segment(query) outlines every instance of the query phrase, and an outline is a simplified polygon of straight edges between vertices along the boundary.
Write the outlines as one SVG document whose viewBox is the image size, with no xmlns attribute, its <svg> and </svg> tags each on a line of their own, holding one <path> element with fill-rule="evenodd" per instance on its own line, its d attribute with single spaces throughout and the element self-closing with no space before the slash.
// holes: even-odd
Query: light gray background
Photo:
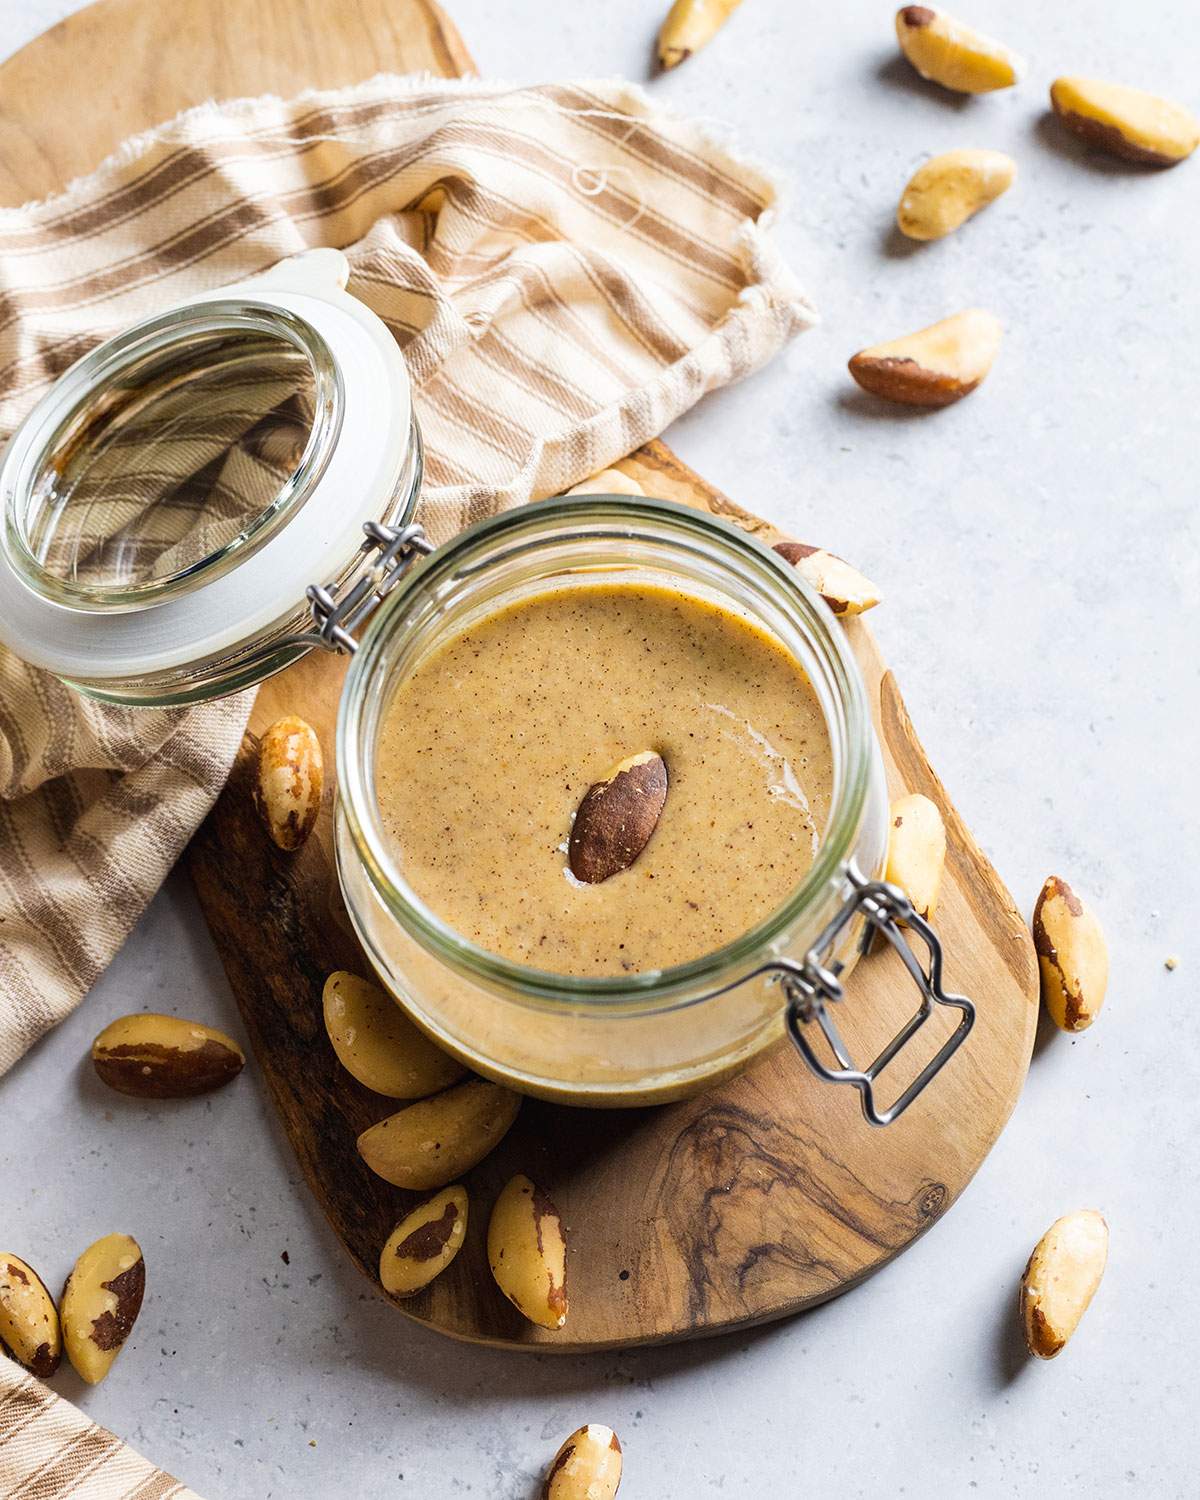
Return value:
<svg viewBox="0 0 1200 1500">
<path fill-rule="evenodd" d="M 1190 1 L 1098 6 L 1090 0 L 962 0 L 965 14 L 1030 57 L 1029 77 L 1014 91 L 969 102 L 922 85 L 896 58 L 889 3 L 749 0 L 710 49 L 652 87 L 657 98 L 733 132 L 746 151 L 776 165 L 791 188 L 779 238 L 824 317 L 764 374 L 705 403 L 667 435 L 685 459 L 740 501 L 857 562 L 887 593 L 873 621 L 934 763 L 1025 912 L 1047 872 L 1063 873 L 1095 901 L 1111 938 L 1112 976 L 1106 1013 L 1087 1035 L 1044 1037 L 1015 1117 L 965 1197 L 928 1237 L 867 1285 L 826 1308 L 748 1337 L 608 1358 L 519 1358 L 453 1346 L 394 1315 L 349 1266 L 308 1195 L 253 1071 L 211 1099 L 146 1109 L 102 1090 L 83 1061 L 92 1035 L 113 1015 L 151 1006 L 242 1029 L 186 881 L 174 878 L 86 1005 L 0 1084 L 0 1238 L 56 1280 L 90 1239 L 119 1226 L 137 1233 L 150 1265 L 150 1292 L 136 1334 L 105 1385 L 88 1392 L 66 1371 L 55 1386 L 211 1499 L 355 1495 L 527 1497 L 561 1437 L 585 1419 L 612 1423 L 624 1440 L 629 1500 L 748 1496 L 1194 1496 L 1200 1341 L 1197 1061 L 1197 531 L 1200 159 L 1163 174 L 1128 169 L 1083 154 L 1045 118 L 1046 85 L 1060 71 L 1110 76 L 1197 103 L 1200 14 Z M 500 77 L 646 75 L 658 0 L 453 0 L 451 8 L 483 72 Z M 843 369 L 852 351 L 976 303 L 996 311 L 1008 334 L 988 384 L 959 407 L 929 416 L 882 408 L 858 394 Z M 1074 1344 L 1052 1365 L 1026 1363 L 1014 1338 L 1016 1282 L 1029 1248 L 1052 1218 L 1076 1206 L 1099 1206 L 1112 1223 L 1111 1268 Z M 899 243 L 889 227 L 899 189 L 923 155 L 962 145 L 1002 147 L 1019 160 L 1018 186 L 956 237 L 929 247 Z M 0 0 L 0 38 L 13 48 L 74 7 L 59 0 Z"/>
</svg>

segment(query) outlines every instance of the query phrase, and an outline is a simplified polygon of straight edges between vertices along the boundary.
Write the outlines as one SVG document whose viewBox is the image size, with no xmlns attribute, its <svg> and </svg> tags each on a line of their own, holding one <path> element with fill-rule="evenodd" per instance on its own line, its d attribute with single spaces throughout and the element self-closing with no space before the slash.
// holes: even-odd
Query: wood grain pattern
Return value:
<svg viewBox="0 0 1200 1500">
<path fill-rule="evenodd" d="M 845 625 L 871 694 L 892 792 L 919 790 L 937 801 L 947 822 L 950 854 L 938 924 L 948 947 L 946 984 L 973 995 L 980 1009 L 976 1031 L 933 1090 L 885 1132 L 864 1124 L 853 1092 L 818 1084 L 787 1047 L 777 1048 L 742 1076 L 697 1099 L 653 1110 L 581 1111 L 530 1100 L 499 1150 L 466 1178 L 474 1210 L 466 1246 L 447 1273 L 401 1308 L 410 1316 L 457 1337 L 538 1350 L 605 1348 L 706 1334 L 776 1318 L 832 1296 L 872 1273 L 936 1221 L 962 1191 L 1004 1125 L 1023 1083 L 1036 1025 L 1037 972 L 1030 940 L 1010 897 L 974 843 L 920 749 L 896 686 L 863 622 Z M 106 0 L 57 27 L 0 68 L 0 203 L 49 192 L 89 167 L 127 135 L 204 98 L 348 83 L 383 68 L 456 74 L 471 67 L 462 41 L 431 0 L 349 0 L 336 8 L 310 0 Z M 329 754 L 343 663 L 311 657 L 263 686 L 231 784 L 188 852 L 189 865 L 266 1081 L 311 1188 L 352 1257 L 374 1282 L 382 1242 L 416 1198 L 373 1178 L 354 1151 L 356 1133 L 393 1108 L 343 1073 L 323 1032 L 320 998 L 324 978 L 335 967 L 366 970 L 335 888 L 328 803 L 311 842 L 295 857 L 273 850 L 249 810 L 248 774 L 256 733 L 285 712 L 299 712 L 317 727 Z M 524 1170 L 553 1194 L 570 1230 L 571 1315 L 561 1334 L 527 1326 L 491 1284 L 484 1248 L 487 1208 L 508 1175 Z M 866 1053 L 912 1008 L 898 965 L 887 953 L 860 965 L 841 1021 L 850 1046 Z M 659 442 L 621 464 L 648 492 L 708 508 L 771 540 L 779 534 L 700 479 Z"/>
<path fill-rule="evenodd" d="M 457 76 L 474 69 L 469 54 L 449 18 L 430 0 L 160 0 L 102 0 L 61 22 L 0 66 L 0 205 L 16 204 L 60 190 L 71 179 L 91 169 L 129 137 L 205 100 L 271 93 L 288 96 L 310 88 L 330 88 L 357 82 L 381 71 Z"/>
</svg>

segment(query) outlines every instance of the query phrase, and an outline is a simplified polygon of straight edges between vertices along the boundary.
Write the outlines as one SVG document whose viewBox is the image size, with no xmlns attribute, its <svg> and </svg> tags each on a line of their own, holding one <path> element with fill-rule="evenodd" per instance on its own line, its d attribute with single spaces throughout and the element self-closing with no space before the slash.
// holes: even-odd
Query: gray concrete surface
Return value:
<svg viewBox="0 0 1200 1500">
<path fill-rule="evenodd" d="M 1196 768 L 1200 556 L 1197 532 L 1200 160 L 1156 175 L 1086 156 L 1045 119 L 1046 85 L 1059 71 L 1104 74 L 1197 103 L 1200 12 L 1185 0 L 1119 7 L 1074 0 L 962 0 L 964 13 L 1030 57 L 1028 82 L 1005 95 L 963 102 L 922 85 L 897 61 L 887 3 L 750 0 L 710 50 L 652 88 L 663 101 L 725 127 L 791 185 L 780 237 L 825 319 L 760 377 L 708 400 L 668 435 L 686 459 L 745 503 L 854 560 L 886 588 L 875 622 L 935 765 L 1026 912 L 1045 873 L 1062 872 L 1094 898 L 1111 937 L 1112 979 L 1104 1017 L 1080 1038 L 1044 1037 L 1015 1118 L 964 1198 L 930 1236 L 866 1286 L 813 1314 L 742 1338 L 614 1357 L 524 1360 L 452 1346 L 394 1316 L 348 1266 L 308 1196 L 252 1070 L 235 1087 L 203 1101 L 149 1109 L 102 1092 L 82 1062 L 90 1038 L 109 1017 L 141 1006 L 177 1010 L 241 1029 L 187 885 L 173 879 L 87 1004 L 0 1084 L 2 1238 L 57 1278 L 79 1245 L 119 1224 L 139 1234 L 151 1265 L 150 1295 L 133 1343 L 98 1390 L 60 1378 L 63 1392 L 213 1500 L 375 1495 L 525 1499 L 560 1438 L 583 1419 L 611 1422 L 625 1441 L 629 1500 L 748 1496 L 1194 1496 L 1200 1335 L 1197 1075 Z M 454 0 L 452 9 L 483 70 L 499 77 L 645 75 L 658 3 Z M 978 302 L 1006 322 L 1006 344 L 987 386 L 959 407 L 927 417 L 881 408 L 858 394 L 843 370 L 853 350 Z M 1075 1343 L 1051 1365 L 1025 1362 L 1014 1337 L 1015 1283 L 1032 1242 L 1063 1210 L 1097 1205 L 1112 1223 L 1111 1269 Z M 920 249 L 898 242 L 889 225 L 899 188 L 922 155 L 963 144 L 1006 148 L 1021 164 L 1017 188 L 952 240 Z M 2 46 L 14 47 L 72 7 L 57 0 L 0 0 Z"/>
</svg>

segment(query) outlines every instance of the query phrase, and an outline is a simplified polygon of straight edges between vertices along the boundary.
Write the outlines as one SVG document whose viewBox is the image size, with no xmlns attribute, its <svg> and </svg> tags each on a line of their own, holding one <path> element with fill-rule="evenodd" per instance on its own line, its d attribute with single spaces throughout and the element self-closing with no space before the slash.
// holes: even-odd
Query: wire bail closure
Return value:
<svg viewBox="0 0 1200 1500">
<path fill-rule="evenodd" d="M 901 889 L 883 881 L 866 879 L 851 861 L 845 872 L 853 891 L 800 963 L 785 959 L 774 960 L 759 971 L 777 974 L 787 1000 L 786 1019 L 789 1035 L 812 1072 L 826 1082 L 847 1084 L 858 1090 L 864 1116 L 871 1125 L 886 1126 L 898 1118 L 938 1074 L 969 1034 L 975 1019 L 975 1005 L 966 997 L 945 993 L 942 987 L 943 947 L 929 923 L 917 913 Z M 877 932 L 898 952 L 921 997 L 917 1010 L 865 1069 L 856 1069 L 827 1006 L 843 1000 L 842 961 L 828 962 L 829 955 L 843 929 L 859 914 L 867 921 L 859 947 L 860 956 L 869 952 Z M 876 1107 L 874 1085 L 885 1068 L 900 1053 L 931 1016 L 935 1005 L 955 1008 L 962 1014 L 956 1029 L 889 1108 L 881 1110 Z M 839 1065 L 828 1067 L 817 1055 L 804 1028 L 815 1021 Z M 899 926 L 901 922 L 921 938 L 928 952 L 927 964 L 923 965 Z"/>
<path fill-rule="evenodd" d="M 353 582 L 343 594 L 338 585 L 311 585 L 305 590 L 316 628 L 309 643 L 337 653 L 353 654 L 359 644 L 352 633 L 382 602 L 416 561 L 434 551 L 434 546 L 418 523 L 396 528 L 369 520 L 363 527 L 366 538 L 359 548 L 360 565 Z"/>
</svg>

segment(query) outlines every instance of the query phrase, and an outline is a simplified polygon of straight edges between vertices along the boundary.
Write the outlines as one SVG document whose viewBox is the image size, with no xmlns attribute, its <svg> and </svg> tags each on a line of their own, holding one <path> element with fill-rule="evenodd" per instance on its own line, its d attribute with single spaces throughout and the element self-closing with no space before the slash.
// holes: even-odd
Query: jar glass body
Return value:
<svg viewBox="0 0 1200 1500">
<path fill-rule="evenodd" d="M 687 507 L 620 496 L 544 502 L 482 522 L 420 564 L 397 588 L 368 631 L 348 673 L 339 716 L 336 839 L 339 877 L 351 920 L 382 980 L 424 1030 L 473 1069 L 530 1093 L 572 1104 L 654 1104 L 688 1094 L 740 1069 L 784 1034 L 784 996 L 764 964 L 779 958 L 803 959 L 847 896 L 847 863 L 872 876 L 881 872 L 887 851 L 887 807 L 881 760 L 859 674 L 840 626 L 812 590 L 771 551 L 732 526 Z M 683 966 L 627 976 L 581 979 L 528 968 L 478 948 L 447 927 L 408 886 L 380 818 L 374 788 L 378 734 L 395 689 L 440 643 L 487 615 L 532 594 L 604 582 L 651 582 L 699 597 L 748 619 L 777 639 L 803 666 L 821 702 L 832 750 L 834 783 L 829 819 L 815 863 L 778 910 L 732 943 Z M 861 928 L 849 925 L 834 958 L 852 965 Z"/>
</svg>

